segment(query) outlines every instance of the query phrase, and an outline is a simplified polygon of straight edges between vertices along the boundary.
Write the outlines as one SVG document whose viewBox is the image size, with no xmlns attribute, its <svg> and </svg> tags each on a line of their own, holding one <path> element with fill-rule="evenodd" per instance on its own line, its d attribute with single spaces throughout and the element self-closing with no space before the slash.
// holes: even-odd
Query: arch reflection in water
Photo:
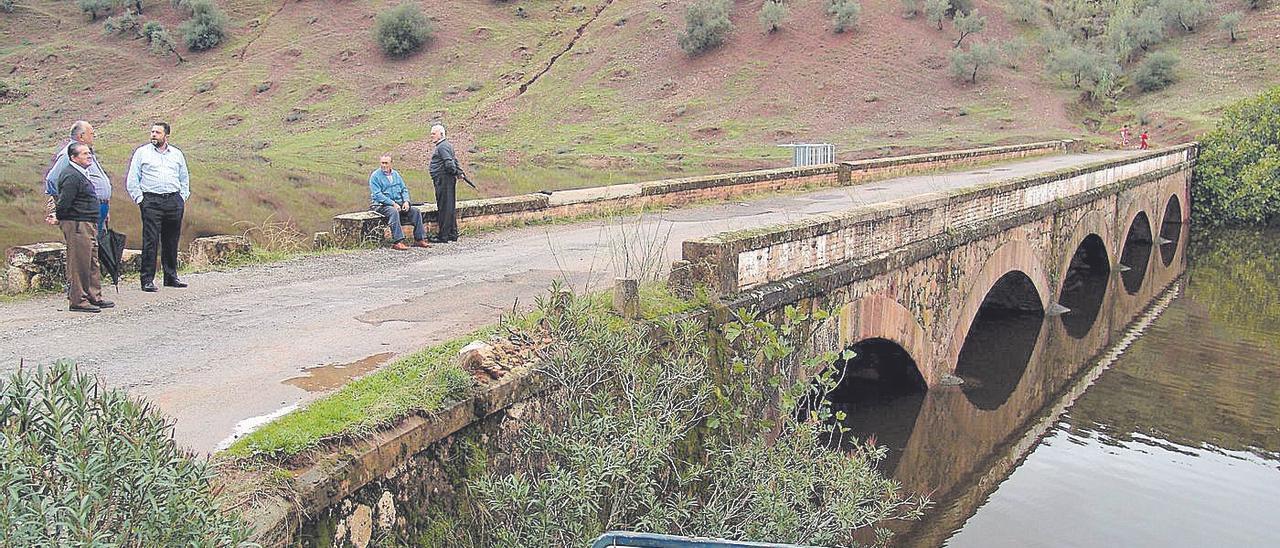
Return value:
<svg viewBox="0 0 1280 548">
<path fill-rule="evenodd" d="M 1140 212 L 1134 219 L 1128 230 L 1122 251 L 1120 263 L 1129 269 L 1121 272 L 1121 276 L 1125 291 L 1129 294 L 1136 294 L 1141 287 L 1145 277 L 1152 249 L 1152 234 L 1150 221 L 1145 212 Z"/>
<path fill-rule="evenodd" d="M 1170 266 L 1175 257 L 1182 230 L 1182 212 L 1179 197 L 1175 195 L 1170 197 L 1164 212 L 1160 233 L 1160 254 L 1164 266 Z"/>
<path fill-rule="evenodd" d="M 965 381 L 962 387 L 963 393 L 976 408 L 994 411 L 1004 404 L 1021 381 L 1043 325 L 1044 311 L 1034 284 L 1027 275 L 1019 271 L 1011 271 L 1000 278 L 987 294 L 969 330 L 957 362 L 956 374 Z"/>
<path fill-rule="evenodd" d="M 1105 245 L 1101 237 L 1095 234 L 1090 234 L 1080 243 L 1072 257 L 1060 291 L 1059 303 L 1070 310 L 1060 317 L 1066 332 L 1072 337 L 1078 339 L 1085 337 L 1095 324 L 1106 294 L 1110 269 L 1110 265 Z"/>
<path fill-rule="evenodd" d="M 874 436 L 876 444 L 888 448 L 886 459 L 879 464 L 887 474 L 895 470 L 915 425 L 926 394 L 926 384 L 913 358 L 897 343 L 880 338 L 862 340 L 849 348 L 856 354 L 851 359 L 838 361 L 832 365 L 838 384 L 826 395 L 833 413 L 844 411 L 846 419 L 841 423 L 850 430 L 840 442 Z"/>
</svg>

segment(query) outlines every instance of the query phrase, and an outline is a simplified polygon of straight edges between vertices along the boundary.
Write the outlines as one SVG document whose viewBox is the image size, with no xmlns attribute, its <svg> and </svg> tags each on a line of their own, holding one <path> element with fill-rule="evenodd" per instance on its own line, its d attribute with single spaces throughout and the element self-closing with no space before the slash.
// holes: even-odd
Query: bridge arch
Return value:
<svg viewBox="0 0 1280 548">
<path fill-rule="evenodd" d="M 1160 255 L 1164 266 L 1170 266 L 1177 253 L 1184 222 L 1182 203 L 1178 194 L 1174 193 L 1167 198 L 1159 231 L 1159 241 Z"/>
<path fill-rule="evenodd" d="M 981 270 L 969 282 L 963 294 L 964 301 L 954 318 L 946 353 L 938 367 L 944 372 L 954 372 L 966 338 L 986 298 L 1001 279 L 1011 272 L 1022 273 L 1030 282 L 1041 310 L 1050 302 L 1048 277 L 1034 248 L 1025 240 L 1013 240 L 999 247 L 985 262 Z"/>
<path fill-rule="evenodd" d="M 1080 339 L 1085 337 L 1092 329 L 1099 315 L 1108 290 L 1111 270 L 1111 261 L 1105 238 L 1095 233 L 1091 233 L 1080 239 L 1071 242 L 1079 242 L 1064 262 L 1058 290 L 1057 302 L 1068 310 L 1059 317 L 1065 330 L 1072 338 Z"/>
<path fill-rule="evenodd" d="M 868 339 L 881 339 L 892 342 L 902 348 L 913 361 L 920 375 L 928 386 L 933 386 L 935 381 L 931 371 L 920 361 L 928 358 L 929 343 L 924 329 L 909 310 L 893 298 L 880 294 L 872 294 L 848 303 L 841 308 L 839 319 L 841 347 L 848 349 Z"/>
<path fill-rule="evenodd" d="M 1142 286 L 1150 266 L 1154 238 L 1150 219 L 1145 210 L 1138 210 L 1128 221 L 1124 228 L 1123 239 L 1121 243 L 1119 261 L 1121 265 L 1121 274 L 1122 284 L 1126 292 L 1131 295 L 1136 294 Z"/>
</svg>

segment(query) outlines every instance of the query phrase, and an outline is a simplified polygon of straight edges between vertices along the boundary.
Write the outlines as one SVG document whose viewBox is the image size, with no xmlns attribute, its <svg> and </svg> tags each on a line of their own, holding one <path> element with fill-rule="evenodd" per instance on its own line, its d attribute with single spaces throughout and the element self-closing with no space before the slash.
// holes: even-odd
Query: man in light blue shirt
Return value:
<svg viewBox="0 0 1280 548">
<path fill-rule="evenodd" d="M 403 242 L 404 238 L 402 222 L 409 221 L 414 227 L 414 246 L 423 248 L 430 247 L 427 242 L 421 212 L 410 204 L 408 189 L 398 171 L 392 169 L 392 159 L 390 155 L 382 155 L 379 162 L 380 167 L 370 174 L 369 184 L 371 200 L 370 208 L 379 213 L 387 220 L 394 242 L 391 248 L 397 250 L 407 250 L 408 246 Z"/>
<path fill-rule="evenodd" d="M 45 177 L 45 191 L 47 195 L 55 199 L 59 194 L 57 182 L 63 170 L 67 168 L 71 163 L 67 153 L 71 143 L 79 142 L 89 146 L 91 163 L 89 167 L 84 170 L 93 187 L 100 204 L 100 213 L 96 231 L 101 235 L 105 224 L 107 224 L 109 212 L 109 202 L 112 192 L 111 182 L 108 176 L 101 166 L 92 148 L 94 141 L 95 131 L 92 125 L 85 121 L 81 120 L 75 122 L 71 128 L 71 140 L 60 146 L 54 157 L 51 167 Z"/>
<path fill-rule="evenodd" d="M 140 274 L 142 291 L 153 292 L 158 290 L 154 283 L 158 246 L 164 275 L 163 285 L 170 287 L 188 287 L 177 277 L 178 249 L 185 204 L 190 195 L 188 170 L 184 155 L 179 149 L 169 144 L 170 126 L 163 122 L 157 122 L 151 128 L 150 143 L 139 147 L 133 153 L 126 181 L 126 189 L 133 200 L 139 204 L 142 223 L 142 248 Z"/>
</svg>

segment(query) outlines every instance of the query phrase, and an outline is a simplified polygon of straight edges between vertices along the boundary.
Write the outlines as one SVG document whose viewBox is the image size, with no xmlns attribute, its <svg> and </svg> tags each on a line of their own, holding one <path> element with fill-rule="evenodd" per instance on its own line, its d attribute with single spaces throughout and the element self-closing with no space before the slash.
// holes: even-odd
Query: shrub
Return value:
<svg viewBox="0 0 1280 548">
<path fill-rule="evenodd" d="M 982 31 L 985 27 L 986 23 L 986 16 L 979 16 L 974 10 L 967 13 L 957 14 L 954 19 L 954 24 L 958 34 L 958 38 L 953 47 L 958 48 L 963 40 L 968 36 Z"/>
<path fill-rule="evenodd" d="M 119 546 L 234 545 L 247 539 L 247 528 L 234 517 L 221 512 L 211 488 L 209 464 L 180 449 L 171 436 L 172 423 L 147 404 L 133 400 L 121 391 L 104 389 L 69 362 L 61 362 L 49 368 L 18 371 L 0 383 L 0 484 L 6 486 L 2 498 L 6 546 L 115 545 Z"/>
<path fill-rule="evenodd" d="M 15 10 L 16 6 L 15 0 L 0 0 L 0 10 L 7 13 L 11 13 Z"/>
<path fill-rule="evenodd" d="M 411 3 L 405 3 L 379 14 L 375 27 L 375 40 L 384 53 L 391 56 L 403 56 L 416 51 L 434 35 L 434 27 L 417 6 Z"/>
<path fill-rule="evenodd" d="M 0 80 L 0 103 L 6 102 L 24 97 L 28 94 L 19 87 L 4 80 Z"/>
<path fill-rule="evenodd" d="M 1087 49 L 1074 45 L 1067 45 L 1060 48 L 1052 50 L 1046 65 L 1046 69 L 1053 74 L 1070 81 L 1075 88 L 1091 91 L 1098 82 L 1109 76 L 1119 72 L 1119 67 L 1109 60 L 1108 56 L 1096 49 Z"/>
<path fill-rule="evenodd" d="M 1034 24 L 1039 21 L 1043 8 L 1040 0 L 1013 0 L 1010 8 L 1010 12 L 1013 18 L 1017 21 L 1024 24 Z"/>
<path fill-rule="evenodd" d="M 110 13 L 113 6 L 112 0 L 77 0 L 77 6 L 83 11 L 89 14 L 92 20 L 96 20 L 100 14 Z"/>
<path fill-rule="evenodd" d="M 1175 54 L 1168 52 L 1157 52 L 1148 56 L 1133 74 L 1133 81 L 1138 88 L 1145 92 L 1155 91 L 1166 87 L 1176 81 L 1176 75 L 1174 70 L 1179 60 Z"/>
<path fill-rule="evenodd" d="M 1237 11 L 1222 15 L 1219 22 L 1219 27 L 1223 30 L 1228 33 L 1231 42 L 1236 42 L 1240 35 L 1238 31 L 1240 25 L 1243 19 L 1243 14 Z"/>
<path fill-rule="evenodd" d="M 909 19 L 914 17 L 920 13 L 921 5 L 920 0 L 901 0 L 903 8 L 903 17 Z"/>
<path fill-rule="evenodd" d="M 1159 8 L 1167 25 L 1180 27 L 1187 32 L 1194 32 L 1199 23 L 1209 16 L 1212 8 L 1206 0 L 1161 0 Z"/>
<path fill-rule="evenodd" d="M 136 36 L 140 36 L 141 23 L 141 19 L 137 13 L 131 10 L 126 10 L 122 15 L 109 17 L 104 21 L 104 31 L 110 34 L 119 34 L 132 33 Z"/>
<path fill-rule="evenodd" d="M 833 31 L 837 33 L 842 33 L 855 27 L 860 19 L 861 7 L 857 0 L 833 0 L 828 9 L 828 14 L 832 16 Z"/>
<path fill-rule="evenodd" d="M 229 21 L 227 17 L 212 0 L 190 0 L 187 5 L 191 12 L 191 18 L 182 24 L 179 29 L 188 48 L 194 51 L 206 50 L 215 47 L 226 37 L 226 27 Z"/>
<path fill-rule="evenodd" d="M 1117 56 L 1117 61 L 1126 62 L 1131 61 L 1139 51 L 1144 51 L 1164 40 L 1165 36 L 1165 25 L 1159 10 L 1154 7 L 1150 7 L 1137 14 L 1126 14 L 1114 16 L 1109 24 L 1108 32 L 1106 37 Z"/>
<path fill-rule="evenodd" d="M 787 9 L 781 1 L 769 0 L 765 0 L 760 9 L 758 18 L 766 33 L 772 33 L 780 29 L 780 24 L 785 20 L 788 14 Z"/>
<path fill-rule="evenodd" d="M 950 4 L 948 0 L 925 0 L 924 5 L 924 11 L 926 16 L 926 20 L 931 24 L 936 24 L 938 30 L 942 30 L 947 13 L 950 8 Z"/>
<path fill-rule="evenodd" d="M 976 83 L 978 74 L 981 69 L 994 63 L 999 57 L 995 46 L 980 42 L 971 45 L 968 51 L 956 48 L 948 54 L 952 75 L 959 79 L 967 80 L 972 83 Z"/>
<path fill-rule="evenodd" d="M 688 7 L 686 14 L 686 29 L 677 39 L 678 46 L 689 55 L 695 55 L 715 48 L 722 45 L 733 28 L 729 15 L 731 4 L 729 0 L 698 0 Z"/>
<path fill-rule="evenodd" d="M 1216 128 L 1201 139 L 1201 147 L 1195 171 L 1196 183 L 1192 187 L 1193 216 L 1196 225 L 1223 225 L 1276 224 L 1280 219 L 1280 155 L 1275 152 L 1280 149 L 1280 86 L 1271 89 L 1254 98 L 1243 100 L 1227 108 Z"/>
<path fill-rule="evenodd" d="M 180 63 L 183 59 L 176 49 L 176 44 L 163 25 L 155 21 L 148 21 L 142 26 L 141 36 L 147 41 L 149 51 L 156 55 L 164 55 L 173 54 Z"/>
<path fill-rule="evenodd" d="M 1028 46 L 1026 40 L 1020 37 L 1016 37 L 1002 43 L 999 47 L 1000 56 L 1009 68 L 1016 69 L 1021 65 L 1021 61 L 1025 57 Z"/>
<path fill-rule="evenodd" d="M 127 11 L 131 10 L 137 14 L 141 14 L 143 10 L 143 4 L 142 0 L 115 0 L 116 5 Z"/>
</svg>

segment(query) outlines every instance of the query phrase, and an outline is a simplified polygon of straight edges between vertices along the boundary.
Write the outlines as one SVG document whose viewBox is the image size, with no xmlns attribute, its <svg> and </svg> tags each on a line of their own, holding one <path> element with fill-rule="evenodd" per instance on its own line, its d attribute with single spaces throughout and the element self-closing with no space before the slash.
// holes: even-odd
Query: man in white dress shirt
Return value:
<svg viewBox="0 0 1280 548">
<path fill-rule="evenodd" d="M 134 151 L 127 176 L 126 188 L 131 197 L 140 207 L 142 226 L 142 253 L 140 271 L 142 291 L 157 292 L 154 282 L 158 246 L 164 275 L 163 286 L 180 288 L 188 286 L 177 277 L 178 249 L 185 204 L 190 195 L 188 168 L 183 153 L 168 142 L 171 127 L 167 123 L 157 122 L 151 128 L 149 144 L 142 145 Z"/>
</svg>

